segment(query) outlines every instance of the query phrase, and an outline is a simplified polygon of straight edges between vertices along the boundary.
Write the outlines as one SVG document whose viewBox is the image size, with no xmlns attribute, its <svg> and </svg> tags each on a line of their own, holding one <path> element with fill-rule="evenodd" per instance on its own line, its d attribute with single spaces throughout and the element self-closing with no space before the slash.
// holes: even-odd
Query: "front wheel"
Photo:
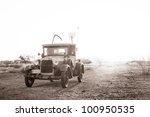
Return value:
<svg viewBox="0 0 150 117">
<path fill-rule="evenodd" d="M 25 77 L 25 83 L 27 87 L 32 87 L 33 83 L 34 83 L 35 79 L 29 77 Z"/>
<path fill-rule="evenodd" d="M 61 84 L 63 88 L 67 88 L 69 83 L 69 80 L 68 71 L 65 71 L 61 73 Z"/>
<path fill-rule="evenodd" d="M 30 71 L 28 71 L 25 75 L 25 83 L 27 87 L 32 87 L 33 83 L 34 83 L 35 79 L 31 78 L 30 75 Z"/>
</svg>

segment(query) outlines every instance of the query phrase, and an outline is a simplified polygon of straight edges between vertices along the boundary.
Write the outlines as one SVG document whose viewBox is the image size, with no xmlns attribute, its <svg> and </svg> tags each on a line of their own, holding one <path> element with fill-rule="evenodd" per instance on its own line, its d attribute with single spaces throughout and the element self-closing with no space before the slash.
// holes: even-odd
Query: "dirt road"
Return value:
<svg viewBox="0 0 150 117">
<path fill-rule="evenodd" d="M 39 99 L 47 100 L 56 99 L 63 99 L 76 100 L 85 99 L 89 100 L 114 99 L 150 99 L 150 75 L 141 75 L 140 71 L 140 67 L 138 70 L 136 66 L 131 66 L 124 63 L 118 64 L 120 63 L 113 64 L 109 63 L 105 63 L 101 65 L 90 65 L 86 67 L 86 73 L 85 71 L 83 82 L 79 83 L 78 82 L 76 77 L 70 80 L 69 85 L 69 87 L 64 89 L 61 86 L 60 81 L 56 81 L 52 82 L 45 80 L 47 81 L 36 80 L 32 88 L 27 88 L 24 83 L 24 79 L 23 74 L 19 73 L 0 73 L 0 99 L 10 99 L 14 100 L 19 99 L 32 99 L 30 100 Z"/>
</svg>

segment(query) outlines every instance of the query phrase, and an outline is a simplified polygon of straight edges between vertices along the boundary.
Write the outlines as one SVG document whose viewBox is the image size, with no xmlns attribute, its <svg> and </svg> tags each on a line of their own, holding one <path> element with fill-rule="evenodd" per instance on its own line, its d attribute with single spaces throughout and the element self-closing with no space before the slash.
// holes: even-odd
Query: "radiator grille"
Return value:
<svg viewBox="0 0 150 117">
<path fill-rule="evenodd" d="M 51 73 L 53 70 L 53 64 L 52 60 L 42 60 L 41 65 L 41 72 L 44 73 Z"/>
</svg>

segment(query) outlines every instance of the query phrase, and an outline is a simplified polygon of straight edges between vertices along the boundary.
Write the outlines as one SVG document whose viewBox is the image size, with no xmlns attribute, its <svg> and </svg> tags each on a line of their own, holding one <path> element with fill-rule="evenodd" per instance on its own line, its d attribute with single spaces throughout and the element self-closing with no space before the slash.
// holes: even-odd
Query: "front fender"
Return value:
<svg viewBox="0 0 150 117">
<path fill-rule="evenodd" d="M 64 72 L 68 71 L 67 74 L 69 77 L 70 78 L 74 77 L 73 76 L 73 72 L 69 65 L 67 64 L 59 64 L 58 67 L 57 67 L 60 72 Z"/>
<path fill-rule="evenodd" d="M 31 64 L 24 66 L 23 70 L 24 69 L 23 71 L 26 72 L 24 73 L 31 71 L 33 69 L 39 69 L 39 66 L 34 64 Z"/>
<path fill-rule="evenodd" d="M 62 71 L 67 71 L 69 67 L 69 65 L 67 64 L 62 64 L 61 66 L 60 64 L 59 70 Z"/>
<path fill-rule="evenodd" d="M 29 66 L 25 66 L 24 69 L 26 71 L 31 70 L 32 69 L 32 65 L 27 65 Z"/>
</svg>

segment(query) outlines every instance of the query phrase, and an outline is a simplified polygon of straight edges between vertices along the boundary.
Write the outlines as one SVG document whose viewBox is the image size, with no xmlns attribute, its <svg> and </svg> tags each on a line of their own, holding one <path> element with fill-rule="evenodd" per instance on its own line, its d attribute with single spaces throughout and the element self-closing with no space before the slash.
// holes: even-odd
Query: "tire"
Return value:
<svg viewBox="0 0 150 117">
<path fill-rule="evenodd" d="M 64 71 L 66 72 L 62 72 L 61 75 L 61 82 L 62 88 L 67 88 L 69 83 L 69 80 L 68 71 Z"/>
<path fill-rule="evenodd" d="M 83 66 L 79 66 L 78 69 L 78 77 L 77 75 L 78 82 L 82 82 L 83 75 L 83 71 L 84 67 Z"/>
<path fill-rule="evenodd" d="M 80 73 L 77 78 L 78 80 L 78 82 L 82 82 L 83 75 L 84 74 Z"/>
<path fill-rule="evenodd" d="M 25 74 L 25 85 L 28 87 L 32 87 L 33 84 L 35 80 L 36 79 L 30 78 L 29 74 L 30 76 L 30 74 L 29 72 L 26 76 Z"/>
<path fill-rule="evenodd" d="M 82 73 L 84 73 L 85 72 L 84 67 L 84 65 L 82 65 Z"/>
</svg>

